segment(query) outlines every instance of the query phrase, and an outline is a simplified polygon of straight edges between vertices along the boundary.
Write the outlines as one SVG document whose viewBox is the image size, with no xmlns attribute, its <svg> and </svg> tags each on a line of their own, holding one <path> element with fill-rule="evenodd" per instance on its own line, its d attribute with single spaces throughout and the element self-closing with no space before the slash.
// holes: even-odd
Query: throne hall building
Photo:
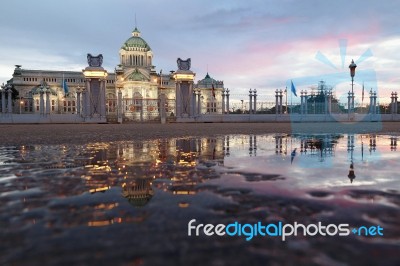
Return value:
<svg viewBox="0 0 400 266">
<path fill-rule="evenodd" d="M 175 120 L 176 110 L 176 92 L 177 84 L 175 72 L 165 73 L 157 72 L 153 62 L 153 52 L 149 44 L 142 38 L 139 30 L 135 28 L 132 32 L 132 36 L 123 43 L 119 51 L 119 63 L 113 72 L 106 72 L 105 81 L 106 118 L 108 122 L 117 122 L 118 110 L 122 113 L 122 121 L 160 121 L 160 114 L 161 96 L 166 100 L 161 103 L 165 106 L 167 120 Z M 46 88 L 46 96 L 50 103 L 50 114 L 81 114 L 82 105 L 78 103 L 79 99 L 78 95 L 85 87 L 87 77 L 85 77 L 83 72 L 73 71 L 31 70 L 24 68 L 20 65 L 16 65 L 12 79 L 8 80 L 7 85 L 12 85 L 19 93 L 16 99 L 13 99 L 12 113 L 31 114 L 43 114 L 40 95 Z M 224 82 L 213 79 L 207 72 L 205 77 L 193 84 L 193 90 L 198 98 L 197 115 L 204 114 L 223 114 L 223 104 Z M 121 101 L 122 108 L 118 109 L 118 95 L 122 96 Z"/>
</svg>

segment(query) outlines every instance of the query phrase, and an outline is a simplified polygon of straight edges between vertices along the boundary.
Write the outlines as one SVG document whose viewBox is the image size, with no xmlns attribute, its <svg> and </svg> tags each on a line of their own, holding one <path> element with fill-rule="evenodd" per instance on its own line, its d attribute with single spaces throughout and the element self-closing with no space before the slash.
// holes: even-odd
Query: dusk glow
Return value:
<svg viewBox="0 0 400 266">
<path fill-rule="evenodd" d="M 232 89 L 232 100 L 243 98 L 250 88 L 256 88 L 263 99 L 272 99 L 275 89 L 284 89 L 288 80 L 305 76 L 316 76 L 346 71 L 351 59 L 356 60 L 369 48 L 373 55 L 358 65 L 357 71 L 372 69 L 376 72 L 379 95 L 386 102 L 391 91 L 398 89 L 400 58 L 397 52 L 400 42 L 398 11 L 400 7 L 399 1 L 386 1 L 382 4 L 375 1 L 228 1 L 192 1 L 183 3 L 179 1 L 76 1 L 60 2 L 41 0 L 25 2 L 23 10 L 18 2 L 7 1 L 1 3 L 0 31 L 2 38 L 0 45 L 0 81 L 5 82 L 12 77 L 14 65 L 19 64 L 27 69 L 64 70 L 80 71 L 84 68 L 86 53 L 102 53 L 104 57 L 104 67 L 111 73 L 119 62 L 118 51 L 135 26 L 135 13 L 138 27 L 154 53 L 154 63 L 157 71 L 177 70 L 175 62 L 178 57 L 192 59 L 192 69 L 196 74 L 196 80 L 202 79 L 208 71 L 213 78 L 224 81 L 225 87 Z M 343 39 L 348 40 L 343 69 L 339 43 Z M 319 51 L 330 60 L 336 69 L 317 60 L 316 56 Z M 357 98 L 361 93 L 362 80 L 355 74 L 355 92 Z M 349 90 L 349 84 L 343 84 L 343 88 L 337 87 L 338 92 Z M 326 80 L 327 84 L 334 83 Z"/>
</svg>

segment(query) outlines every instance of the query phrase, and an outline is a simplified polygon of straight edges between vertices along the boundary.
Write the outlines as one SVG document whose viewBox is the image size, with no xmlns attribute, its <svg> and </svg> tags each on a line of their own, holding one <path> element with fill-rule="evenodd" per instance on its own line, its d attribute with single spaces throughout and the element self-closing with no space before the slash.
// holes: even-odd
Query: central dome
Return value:
<svg viewBox="0 0 400 266">
<path fill-rule="evenodd" d="M 121 49 L 128 50 L 130 49 L 128 48 L 140 48 L 147 52 L 147 51 L 151 51 L 151 49 L 150 47 L 145 40 L 140 37 L 140 31 L 135 27 L 134 31 L 132 33 L 132 37 L 131 37 L 122 45 Z"/>
</svg>

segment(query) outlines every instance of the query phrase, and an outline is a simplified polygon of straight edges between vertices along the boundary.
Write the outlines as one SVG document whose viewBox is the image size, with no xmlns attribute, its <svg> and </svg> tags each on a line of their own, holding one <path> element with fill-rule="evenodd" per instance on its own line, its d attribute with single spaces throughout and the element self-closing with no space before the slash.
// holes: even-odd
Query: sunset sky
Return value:
<svg viewBox="0 0 400 266">
<path fill-rule="evenodd" d="M 350 89 L 350 78 L 348 74 L 348 66 L 353 58 L 358 65 L 355 80 L 355 93 L 360 96 L 363 81 L 367 90 L 378 87 L 379 95 L 387 98 L 392 90 L 400 90 L 400 30 L 400 1 L 267 1 L 263 0 L 249 1 L 217 1 L 213 0 L 191 1 L 170 0 L 166 1 L 96 0 L 78 0 L 61 1 L 38 0 L 34 1 L 2 1 L 0 5 L 2 12 L 0 19 L 0 83 L 5 82 L 12 77 L 14 65 L 18 64 L 27 69 L 62 70 L 82 70 L 86 65 L 86 53 L 102 53 L 104 57 L 104 67 L 111 73 L 119 62 L 118 55 L 119 48 L 130 37 L 135 25 L 135 13 L 137 18 L 137 26 L 153 51 L 156 70 L 165 72 L 177 69 L 176 62 L 177 57 L 192 59 L 192 67 L 197 79 L 203 78 L 208 71 L 213 78 L 223 81 L 230 90 L 234 99 L 245 98 L 249 88 L 257 88 L 261 99 L 270 99 L 276 89 L 284 89 L 290 80 L 299 81 L 306 77 L 307 82 L 297 84 L 297 90 L 308 89 L 322 79 L 333 86 L 336 94 L 342 95 Z M 341 73 L 349 78 L 347 82 L 333 80 Z"/>
</svg>

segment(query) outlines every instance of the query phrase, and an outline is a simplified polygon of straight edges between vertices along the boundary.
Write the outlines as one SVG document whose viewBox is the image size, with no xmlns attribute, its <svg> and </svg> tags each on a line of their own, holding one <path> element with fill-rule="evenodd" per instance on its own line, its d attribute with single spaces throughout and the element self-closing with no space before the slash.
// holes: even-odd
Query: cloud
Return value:
<svg viewBox="0 0 400 266">
<path fill-rule="evenodd" d="M 0 8 L 5 11 L 0 18 L 0 34 L 2 38 L 0 45 L 0 80 L 10 79 L 15 63 L 27 68 L 50 69 L 83 69 L 86 64 L 86 53 L 103 53 L 105 67 L 111 72 L 118 63 L 118 52 L 123 42 L 130 37 L 135 24 L 135 16 L 143 37 L 153 49 L 155 63 L 158 70 L 168 71 L 176 69 L 176 57 L 192 57 L 192 66 L 199 79 L 204 77 L 207 69 L 214 78 L 224 81 L 234 94 L 245 95 L 249 88 L 259 88 L 260 94 L 271 95 L 276 88 L 284 88 L 286 81 L 290 78 L 346 71 L 350 58 L 356 59 L 370 47 L 373 56 L 358 66 L 360 70 L 367 66 L 377 71 L 378 85 L 384 87 L 383 92 L 398 87 L 397 71 L 400 63 L 396 48 L 399 44 L 398 19 L 399 1 L 387 1 L 383 4 L 372 1 L 293 1 L 289 0 L 279 1 L 256 0 L 252 1 L 180 1 L 176 0 L 162 1 L 136 1 L 120 0 L 112 1 L 78 0 L 62 1 L 39 0 L 21 3 L 17 1 L 1 2 Z M 341 69 L 341 62 L 338 39 L 347 39 L 348 43 L 345 70 Z M 319 50 L 339 69 L 335 70 L 314 58 Z"/>
</svg>

